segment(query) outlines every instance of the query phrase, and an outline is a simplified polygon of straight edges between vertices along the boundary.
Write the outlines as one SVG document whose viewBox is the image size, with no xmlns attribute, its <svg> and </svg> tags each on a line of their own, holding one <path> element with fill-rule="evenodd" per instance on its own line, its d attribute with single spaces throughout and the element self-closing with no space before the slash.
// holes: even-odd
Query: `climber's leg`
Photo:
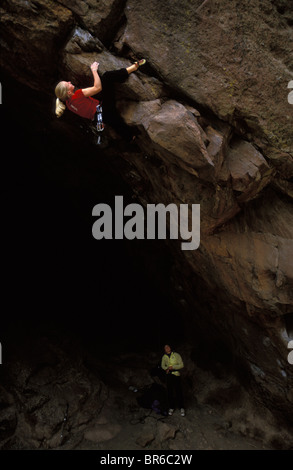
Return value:
<svg viewBox="0 0 293 470">
<path fill-rule="evenodd" d="M 138 68 L 146 63 L 146 59 L 142 59 L 138 61 L 137 61 L 129 67 L 105 72 L 101 78 L 102 84 L 104 89 L 105 84 L 112 83 L 122 83 L 127 79 L 128 75 L 138 70 Z"/>
<path fill-rule="evenodd" d="M 108 71 L 103 74 L 101 78 L 103 91 L 105 90 L 104 89 L 112 84 L 117 83 L 123 83 L 128 77 L 128 73 L 126 68 L 122 68 L 116 70 Z"/>
<path fill-rule="evenodd" d="M 138 68 L 146 63 L 146 60 L 144 59 L 140 59 L 142 60 L 137 61 L 126 69 L 128 73 L 129 74 L 138 70 Z"/>
<path fill-rule="evenodd" d="M 128 78 L 129 74 L 126 68 L 122 68 L 117 70 L 105 72 L 101 78 L 102 84 L 102 91 L 101 98 L 102 96 L 103 119 L 104 123 L 108 124 L 120 134 L 125 140 L 130 141 L 133 139 L 134 134 L 131 128 L 127 125 L 119 114 L 116 108 L 115 97 L 115 83 L 122 83 Z"/>
<path fill-rule="evenodd" d="M 101 78 L 102 86 L 102 96 L 103 118 L 104 123 L 110 125 L 122 136 L 128 141 L 132 141 L 135 135 L 132 129 L 127 125 L 119 114 L 116 108 L 115 99 L 115 92 L 114 83 L 123 83 L 128 78 L 129 74 L 135 71 L 142 65 L 146 62 L 145 59 L 143 59 L 136 62 L 129 67 L 111 71 L 108 71 L 103 74 Z"/>
</svg>

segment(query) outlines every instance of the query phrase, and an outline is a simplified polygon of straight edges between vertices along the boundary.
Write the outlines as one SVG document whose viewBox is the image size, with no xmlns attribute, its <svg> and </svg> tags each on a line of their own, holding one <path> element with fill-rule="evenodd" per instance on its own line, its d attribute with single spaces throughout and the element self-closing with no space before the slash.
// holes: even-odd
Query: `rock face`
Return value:
<svg viewBox="0 0 293 470">
<path fill-rule="evenodd" d="M 137 152 L 121 151 L 119 155 L 124 162 L 123 176 L 132 186 L 134 193 L 142 204 L 152 203 L 201 204 L 201 241 L 199 250 L 181 252 L 179 242 L 166 241 L 175 255 L 172 277 L 175 299 L 180 295 L 182 311 L 190 333 L 191 341 L 202 346 L 201 352 L 213 349 L 218 339 L 238 358 L 251 377 L 251 386 L 259 400 L 283 416 L 291 424 L 293 420 L 293 367 L 287 361 L 293 311 L 293 217 L 292 213 L 293 141 L 292 132 L 293 108 L 288 101 L 288 84 L 293 75 L 293 62 L 290 46 L 292 40 L 293 5 L 281 0 L 259 0 L 240 2 L 234 0 L 195 2 L 174 0 L 161 2 L 136 0 L 92 2 L 36 0 L 33 4 L 19 0 L 10 0 L 1 3 L 1 67 L 19 81 L 45 93 L 53 93 L 55 82 L 67 77 L 78 86 L 91 81 L 89 66 L 94 60 L 100 61 L 100 72 L 130 64 L 134 57 L 146 57 L 147 65 L 120 87 L 118 93 L 119 109 L 126 122 L 138 129 Z M 14 417 L 10 414 L 8 421 L 12 426 Z"/>
<path fill-rule="evenodd" d="M 38 340 L 34 339 L 32 348 L 23 343 L 19 347 L 25 351 L 21 359 L 18 355 L 10 357 L 8 366 L 2 376 L 2 383 L 9 387 L 10 393 L 6 392 L 2 385 L 0 390 L 1 406 L 0 420 L 2 448 L 7 449 L 40 448 L 55 448 L 60 446 L 70 439 L 74 441 L 80 439 L 75 433 L 83 433 L 86 426 L 92 423 L 93 417 L 98 416 L 107 397 L 107 388 L 99 378 L 85 369 L 79 357 L 71 354 L 73 348 L 65 342 L 57 344 L 49 338 L 41 335 Z"/>
<path fill-rule="evenodd" d="M 147 57 L 162 79 L 198 104 L 213 111 L 215 115 L 229 123 L 239 130 L 243 130 L 246 137 L 251 136 L 253 140 L 267 141 L 266 156 L 270 158 L 269 144 L 280 152 L 292 151 L 292 139 L 290 117 L 287 100 L 287 85 L 292 73 L 292 60 L 289 56 L 287 48 L 290 41 L 290 13 L 292 18 L 292 7 L 283 6 L 282 2 L 262 1 L 240 3 L 236 0 L 228 3 L 208 1 L 198 13 L 198 8 L 202 2 L 174 1 L 170 9 L 170 2 L 163 2 L 160 8 L 156 8 L 156 2 L 133 1 L 128 2 L 126 9 L 127 24 L 122 40 L 135 51 Z M 293 161 L 289 158 L 288 163 Z"/>
</svg>

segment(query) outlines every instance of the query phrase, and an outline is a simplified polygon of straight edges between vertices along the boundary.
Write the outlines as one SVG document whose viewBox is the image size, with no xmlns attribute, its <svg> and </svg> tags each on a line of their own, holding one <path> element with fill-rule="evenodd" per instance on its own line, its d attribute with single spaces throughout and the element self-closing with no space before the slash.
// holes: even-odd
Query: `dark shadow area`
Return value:
<svg viewBox="0 0 293 470">
<path fill-rule="evenodd" d="M 132 192 L 111 167 L 111 163 L 92 142 L 81 121 L 57 120 L 52 113 L 52 102 L 45 96 L 39 96 L 7 78 L 3 82 L 3 103 L 1 107 L 2 131 L 4 138 L 2 142 L 2 234 L 3 308 L 1 323 L 1 341 L 6 355 L 11 347 L 17 349 L 21 337 L 26 336 L 32 338 L 53 330 L 65 335 L 79 336 L 87 346 L 91 343 L 100 348 L 130 350 L 141 347 L 158 348 L 171 336 L 179 338 L 183 333 L 178 322 L 178 314 L 167 294 L 170 267 L 172 263 L 167 250 L 161 242 L 144 240 L 95 240 L 92 235 L 92 210 L 95 203 L 104 202 L 113 207 L 115 195 L 124 195 L 126 205 L 132 198 Z M 176 330 L 172 326 L 172 321 L 176 317 Z"/>
<path fill-rule="evenodd" d="M 293 314 L 292 312 L 284 315 L 284 321 L 287 334 L 290 340 L 292 340 L 293 338 Z"/>
</svg>

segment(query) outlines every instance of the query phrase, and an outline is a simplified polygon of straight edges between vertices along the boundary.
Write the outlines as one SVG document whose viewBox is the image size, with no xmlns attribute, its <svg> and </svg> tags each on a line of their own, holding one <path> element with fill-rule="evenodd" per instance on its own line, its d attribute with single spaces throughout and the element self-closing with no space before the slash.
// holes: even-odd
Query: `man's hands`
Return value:
<svg viewBox="0 0 293 470">
<path fill-rule="evenodd" d="M 97 72 L 99 65 L 99 63 L 97 62 L 93 62 L 90 67 L 92 71 L 93 72 Z"/>
<path fill-rule="evenodd" d="M 173 366 L 169 366 L 166 370 L 167 375 L 169 373 L 171 373 L 169 372 L 173 370 Z"/>
</svg>

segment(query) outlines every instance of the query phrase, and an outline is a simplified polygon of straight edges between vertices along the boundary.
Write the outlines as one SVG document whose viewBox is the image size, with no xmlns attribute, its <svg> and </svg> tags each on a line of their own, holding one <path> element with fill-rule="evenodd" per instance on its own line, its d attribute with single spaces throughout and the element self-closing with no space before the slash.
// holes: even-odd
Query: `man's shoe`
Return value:
<svg viewBox="0 0 293 470">
<path fill-rule="evenodd" d="M 186 416 L 185 415 L 185 412 L 184 408 L 181 408 L 180 412 L 182 417 Z"/>
<path fill-rule="evenodd" d="M 170 417 L 171 416 L 172 416 L 174 412 L 174 409 L 169 409 L 168 413 Z"/>
</svg>

